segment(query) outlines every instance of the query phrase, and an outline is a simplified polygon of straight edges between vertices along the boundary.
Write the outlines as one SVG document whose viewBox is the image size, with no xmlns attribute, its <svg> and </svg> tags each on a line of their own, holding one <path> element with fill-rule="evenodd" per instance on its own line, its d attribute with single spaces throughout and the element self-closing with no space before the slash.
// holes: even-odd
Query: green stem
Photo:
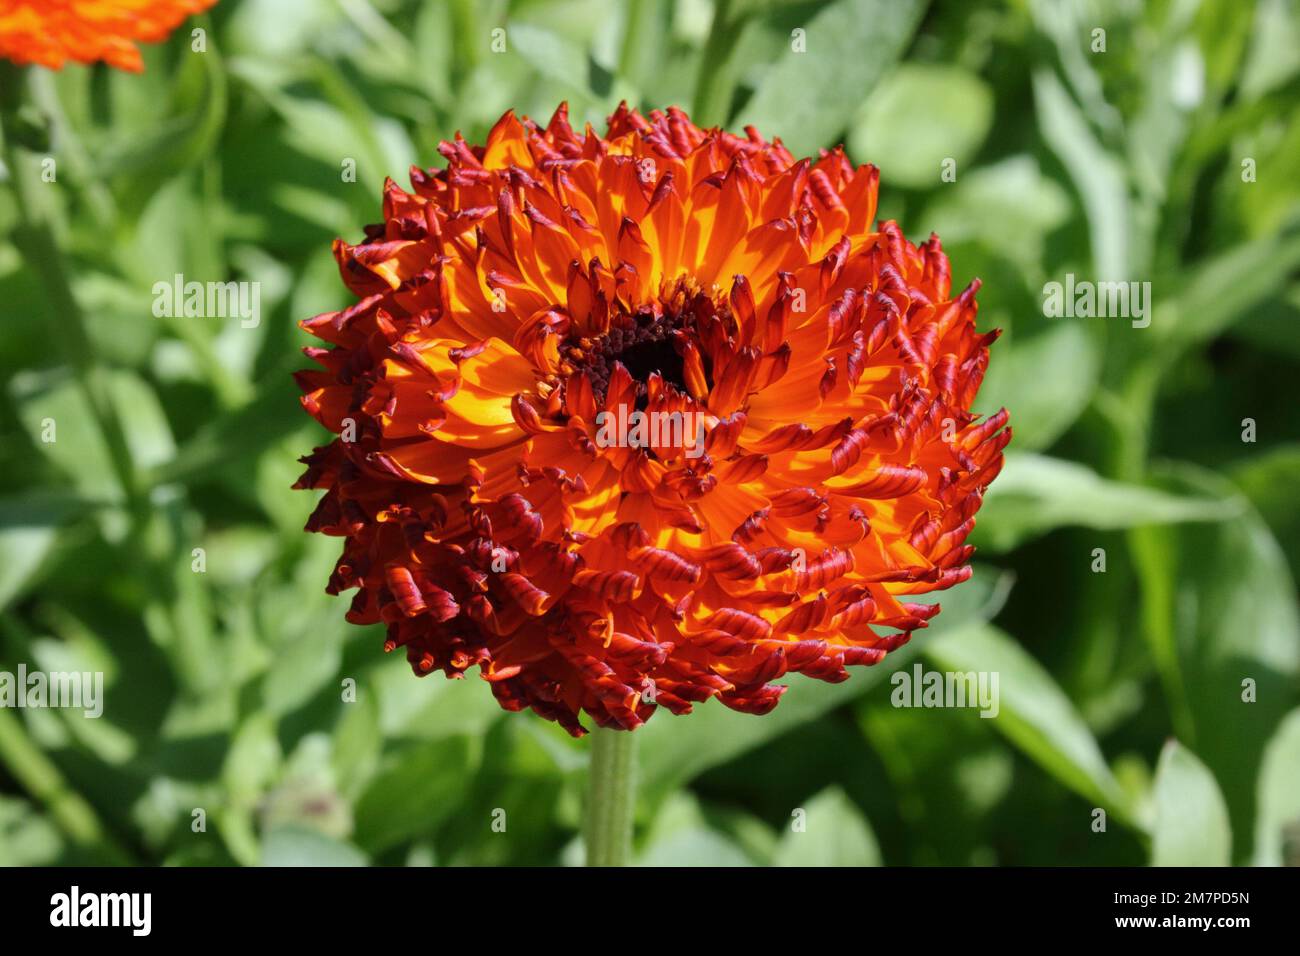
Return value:
<svg viewBox="0 0 1300 956">
<path fill-rule="evenodd" d="M 126 435 L 98 365 L 82 311 L 75 298 L 52 222 L 51 203 L 45 192 L 52 187 L 40 179 L 39 159 L 17 141 L 27 77 L 27 70 L 0 63 L 0 130 L 3 134 L 3 159 L 8 172 L 19 220 L 13 232 L 12 240 L 33 274 L 41 281 L 51 308 L 50 319 L 54 340 L 62 346 L 91 412 L 106 442 L 112 463 L 124 495 L 137 512 L 141 504 L 140 490 Z"/>
<path fill-rule="evenodd" d="M 130 858 L 105 830 L 94 810 L 66 781 L 58 769 L 30 739 L 18 717 L 7 710 L 0 709 L 0 762 L 14 777 L 16 781 L 44 806 L 57 825 L 75 844 L 88 849 L 112 864 L 130 864 Z"/>
<path fill-rule="evenodd" d="M 617 68 L 620 77 L 636 86 L 638 95 L 642 95 L 641 87 L 641 52 L 645 47 L 641 39 L 647 31 L 644 22 L 649 11 L 644 0 L 630 0 L 626 5 L 626 19 L 625 30 Z"/>
<path fill-rule="evenodd" d="M 634 732 L 596 728 L 592 736 L 592 743 L 586 827 L 587 866 L 623 866 L 629 862 L 635 802 L 636 770 L 635 754 L 636 740 Z"/>
<path fill-rule="evenodd" d="M 712 25 L 701 59 L 692 112 L 692 120 L 700 126 L 724 125 L 728 119 L 733 85 L 729 52 L 734 47 L 735 35 L 740 25 L 731 18 L 731 0 L 716 0 Z"/>
</svg>

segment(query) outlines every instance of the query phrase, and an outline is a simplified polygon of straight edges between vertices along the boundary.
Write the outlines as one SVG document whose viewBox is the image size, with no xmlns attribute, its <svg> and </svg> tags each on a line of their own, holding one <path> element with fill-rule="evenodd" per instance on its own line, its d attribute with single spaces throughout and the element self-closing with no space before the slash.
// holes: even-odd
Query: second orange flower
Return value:
<svg viewBox="0 0 1300 956">
<path fill-rule="evenodd" d="M 138 73 L 144 68 L 137 42 L 161 42 L 188 16 L 202 12 L 213 6 L 218 0 L 0 0 L 0 57 L 22 64 L 31 64 L 60 70 L 68 60 L 84 63 L 103 61 L 116 68 Z"/>
</svg>

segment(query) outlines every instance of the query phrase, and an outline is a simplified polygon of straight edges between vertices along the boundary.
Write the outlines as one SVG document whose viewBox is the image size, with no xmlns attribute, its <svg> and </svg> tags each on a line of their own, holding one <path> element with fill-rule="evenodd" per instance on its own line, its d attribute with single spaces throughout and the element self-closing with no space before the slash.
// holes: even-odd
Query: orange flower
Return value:
<svg viewBox="0 0 1300 956">
<path fill-rule="evenodd" d="M 185 17 L 210 9 L 218 0 L 0 0 L 0 56 L 20 64 L 34 64 L 59 70 L 69 58 L 85 64 L 101 60 L 122 70 L 140 72 L 144 66 L 135 42 L 161 42 Z"/>
<path fill-rule="evenodd" d="M 459 676 L 476 664 L 504 709 L 530 708 L 580 736 L 582 710 L 601 726 L 636 728 L 660 706 L 681 714 L 711 697 L 736 710 L 765 714 L 786 689 L 771 682 L 791 671 L 840 682 L 848 665 L 876 663 L 939 610 L 907 596 L 949 587 L 969 577 L 967 535 L 1010 436 L 1005 410 L 982 422 L 969 412 L 997 333 L 975 332 L 976 282 L 955 298 L 937 236 L 913 247 L 893 221 L 874 227 L 878 171 L 851 165 L 840 149 L 797 163 L 782 145 L 695 127 L 679 109 L 643 117 L 621 106 L 605 136 L 574 133 L 562 105 L 546 128 L 506 113 L 481 147 L 443 142 L 447 170 L 412 172 L 413 193 L 387 183 L 383 219 L 360 245 L 334 244 L 343 279 L 360 301 L 302 324 L 334 347 L 305 350 L 323 369 L 298 373 L 305 408 L 340 438 L 313 451 L 298 487 L 327 489 L 307 528 L 347 538 L 328 591 L 358 588 L 347 619 L 387 625 L 387 649 L 403 647 L 416 672 Z"/>
</svg>

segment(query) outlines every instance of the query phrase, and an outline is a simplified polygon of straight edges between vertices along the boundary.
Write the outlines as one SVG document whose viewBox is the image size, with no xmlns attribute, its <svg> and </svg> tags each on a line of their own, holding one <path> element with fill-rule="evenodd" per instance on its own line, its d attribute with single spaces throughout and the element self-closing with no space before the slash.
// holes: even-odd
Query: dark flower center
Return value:
<svg viewBox="0 0 1300 956">
<path fill-rule="evenodd" d="M 651 374 L 658 372 L 665 382 L 684 390 L 684 361 L 668 339 L 648 338 L 626 347 L 613 358 L 623 364 L 633 378 L 639 382 L 648 380 Z"/>
<path fill-rule="evenodd" d="M 701 293 L 684 282 L 680 282 L 660 301 L 662 305 L 616 316 L 607 334 L 594 339 L 569 339 L 560 351 L 573 368 L 585 372 L 598 402 L 603 404 L 615 363 L 622 363 L 636 384 L 637 394 L 636 407 L 644 410 L 648 401 L 648 382 L 651 375 L 658 373 L 666 384 L 686 394 L 684 359 L 674 344 L 674 333 L 680 331 L 698 342 L 701 321 L 721 320 L 730 325 L 731 317 L 724 304 L 720 309 L 710 296 Z M 707 354 L 701 354 L 707 387 L 712 388 L 712 364 Z"/>
<path fill-rule="evenodd" d="M 637 384 L 637 408 L 644 408 L 647 401 L 647 384 L 651 375 L 657 372 L 666 383 L 686 392 L 683 360 L 674 347 L 671 335 L 684 324 L 679 316 L 643 313 L 626 317 L 624 324 L 613 327 L 608 333 L 592 343 L 592 348 L 586 351 L 583 364 L 598 400 L 603 400 L 616 362 L 623 365 Z"/>
</svg>

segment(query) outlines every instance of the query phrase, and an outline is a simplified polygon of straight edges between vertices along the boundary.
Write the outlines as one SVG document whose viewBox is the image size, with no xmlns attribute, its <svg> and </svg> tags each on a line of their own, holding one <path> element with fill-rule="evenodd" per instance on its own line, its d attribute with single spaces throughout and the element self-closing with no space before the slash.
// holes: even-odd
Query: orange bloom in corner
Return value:
<svg viewBox="0 0 1300 956">
<path fill-rule="evenodd" d="M 0 0 L 0 57 L 22 65 L 33 64 L 59 70 L 68 59 L 88 64 L 100 60 L 123 70 L 139 73 L 144 67 L 136 42 L 161 42 L 187 17 L 211 8 L 218 0 Z"/>
<path fill-rule="evenodd" d="M 786 689 L 773 683 L 789 671 L 840 682 L 851 665 L 876 663 L 940 610 L 908 597 L 949 587 L 969 578 L 967 534 L 1011 435 L 1005 410 L 982 421 L 970 412 L 996 334 L 975 332 L 977 282 L 955 297 L 937 236 L 914 247 L 893 221 L 874 226 L 878 171 L 852 165 L 840 149 L 798 162 L 778 143 L 697 128 L 680 110 L 615 113 L 605 137 L 572 130 L 563 105 L 545 128 L 507 112 L 479 148 L 458 139 L 440 145 L 447 169 L 412 172 L 413 192 L 386 184 L 383 219 L 360 245 L 334 244 L 343 279 L 360 301 L 302 324 L 333 347 L 306 349 L 322 370 L 299 372 L 305 408 L 340 438 L 313 451 L 298 487 L 327 489 L 306 527 L 346 539 L 329 591 L 358 588 L 347 619 L 387 625 L 387 649 L 403 648 L 415 671 L 459 677 L 476 665 L 506 710 L 530 709 L 580 735 L 582 710 L 601 726 L 635 729 L 661 706 L 679 715 L 711 697 L 736 710 L 766 714 Z"/>
</svg>

